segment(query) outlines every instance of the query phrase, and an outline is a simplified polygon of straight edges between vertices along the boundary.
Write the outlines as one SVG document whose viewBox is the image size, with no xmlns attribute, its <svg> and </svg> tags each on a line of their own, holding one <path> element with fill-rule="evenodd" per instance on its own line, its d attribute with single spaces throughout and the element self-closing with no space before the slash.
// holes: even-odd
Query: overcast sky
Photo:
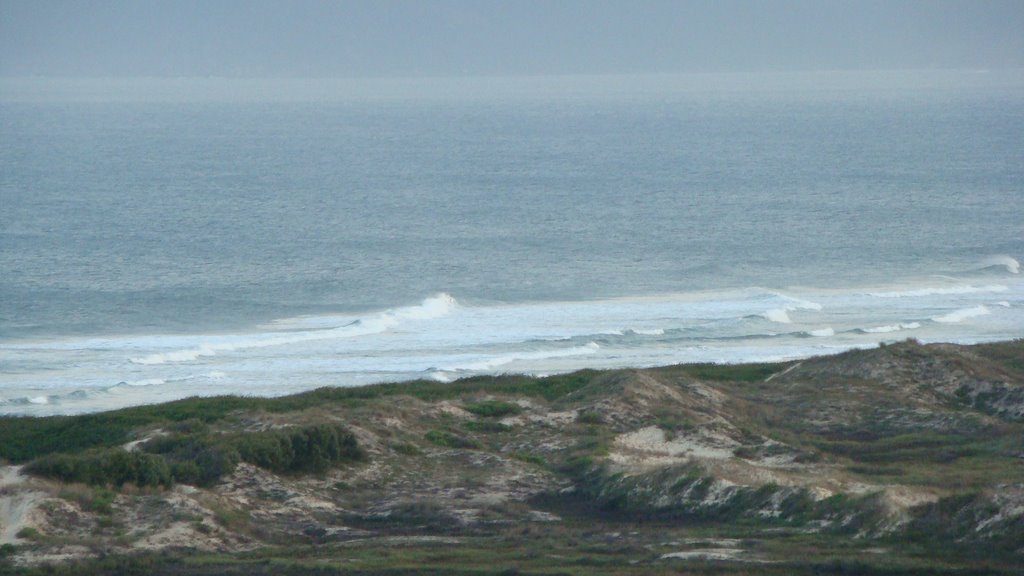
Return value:
<svg viewBox="0 0 1024 576">
<path fill-rule="evenodd" d="M 356 1 L 297 0 L 0 0 L 0 76 L 173 76 L 318 77 L 585 74 L 792 70 L 947 68 L 987 69 L 1024 67 L 1024 0 L 789 0 L 779 1 L 709 0 L 546 0 L 378 0 Z"/>
</svg>

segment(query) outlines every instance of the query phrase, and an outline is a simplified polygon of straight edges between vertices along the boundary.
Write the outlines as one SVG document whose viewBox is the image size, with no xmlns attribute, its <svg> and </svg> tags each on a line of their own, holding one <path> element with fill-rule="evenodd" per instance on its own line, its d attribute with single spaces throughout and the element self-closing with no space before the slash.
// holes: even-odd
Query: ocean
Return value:
<svg viewBox="0 0 1024 576">
<path fill-rule="evenodd" d="M 585 368 L 642 367 L 687 362 L 753 362 L 800 358 L 905 339 L 969 343 L 1024 337 L 1024 70 L 659 75 L 594 77 L 323 80 L 171 79 L 0 79 L 0 414 L 71 414 L 204 395 L 282 395 L 319 387 L 507 373 L 550 374 Z"/>
</svg>

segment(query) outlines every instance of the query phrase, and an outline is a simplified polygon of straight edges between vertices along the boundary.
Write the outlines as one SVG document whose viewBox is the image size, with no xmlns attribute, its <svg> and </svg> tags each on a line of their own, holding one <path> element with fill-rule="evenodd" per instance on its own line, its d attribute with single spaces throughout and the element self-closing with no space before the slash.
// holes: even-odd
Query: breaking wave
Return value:
<svg viewBox="0 0 1024 576">
<path fill-rule="evenodd" d="M 910 322 L 908 323 L 902 323 L 866 328 L 856 329 L 855 332 L 867 334 L 887 333 L 896 332 L 904 330 L 911 330 L 920 328 L 921 324 L 917 322 Z"/>
<path fill-rule="evenodd" d="M 215 341 L 189 349 L 151 354 L 147 356 L 129 359 L 132 363 L 142 365 L 153 365 L 194 361 L 201 357 L 214 356 L 220 353 L 250 349 L 280 346 L 322 340 L 350 338 L 382 333 L 398 326 L 406 321 L 427 320 L 440 318 L 450 313 L 457 303 L 450 295 L 442 293 L 424 300 L 420 305 L 389 310 L 367 319 L 359 319 L 342 326 L 327 329 L 272 333 L 258 336 L 242 336 L 222 337 Z"/>
<path fill-rule="evenodd" d="M 599 350 L 600 346 L 594 342 L 590 342 L 585 345 L 571 348 L 546 351 L 542 351 L 515 353 L 487 358 L 468 363 L 441 368 L 441 372 L 486 371 L 518 361 L 530 360 L 534 361 L 593 354 Z"/>
<path fill-rule="evenodd" d="M 973 307 L 961 309 L 948 314 L 932 318 L 935 322 L 944 323 L 957 323 L 970 318 L 986 315 L 991 313 L 989 309 L 983 305 L 979 305 Z"/>
<path fill-rule="evenodd" d="M 773 322 L 789 324 L 792 323 L 789 312 L 801 310 L 821 311 L 824 308 L 820 304 L 813 302 L 785 296 L 780 294 L 779 297 L 787 301 L 787 304 L 781 307 L 769 309 L 762 314 L 762 317 Z"/>
<path fill-rule="evenodd" d="M 979 293 L 993 293 L 1004 292 L 1010 289 L 1004 285 L 969 286 L 937 287 L 933 287 L 902 291 L 878 292 L 867 293 L 870 296 L 881 298 L 902 298 L 921 297 L 937 295 L 959 295 Z"/>
<path fill-rule="evenodd" d="M 1014 274 L 1020 274 L 1020 263 L 1012 257 L 1004 255 L 996 255 L 988 258 L 982 262 L 982 269 L 991 268 L 1003 268 L 1008 272 Z"/>
</svg>

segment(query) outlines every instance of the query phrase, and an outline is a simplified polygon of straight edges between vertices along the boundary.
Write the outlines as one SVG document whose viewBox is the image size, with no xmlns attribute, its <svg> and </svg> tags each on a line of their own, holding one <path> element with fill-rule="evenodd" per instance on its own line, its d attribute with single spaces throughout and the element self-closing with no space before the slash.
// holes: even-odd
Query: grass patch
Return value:
<svg viewBox="0 0 1024 576">
<path fill-rule="evenodd" d="M 23 539 L 33 541 L 38 541 L 43 539 L 43 535 L 34 527 L 24 527 L 16 533 L 16 538 Z"/>
<path fill-rule="evenodd" d="M 469 421 L 462 424 L 465 429 L 473 432 L 484 433 L 496 433 L 505 432 L 511 429 L 511 427 L 505 424 L 499 422 L 487 421 Z"/>
<path fill-rule="evenodd" d="M 480 449 L 483 447 L 481 443 L 471 438 L 467 438 L 445 430 L 431 430 L 425 434 L 425 439 L 438 446 L 447 448 L 468 449 Z"/>
<path fill-rule="evenodd" d="M 519 414 L 523 409 L 517 404 L 509 402 L 491 400 L 477 403 L 464 405 L 464 409 L 478 416 L 492 418 L 496 418 Z"/>
<path fill-rule="evenodd" d="M 246 462 L 279 473 L 321 473 L 337 463 L 361 459 L 364 455 L 351 432 L 339 425 L 322 424 L 260 432 L 229 434 L 211 434 L 204 427 L 193 433 L 177 434 L 155 438 L 143 444 L 140 451 L 129 452 L 119 448 L 93 449 L 77 454 L 50 454 L 30 462 L 25 468 L 26 473 L 70 483 L 120 487 L 126 484 L 169 487 L 176 482 L 204 486 L 211 485 L 225 475 L 231 473 L 239 462 Z"/>
<path fill-rule="evenodd" d="M 104 413 L 72 416 L 30 417 L 0 417 L 0 458 L 15 463 L 24 463 L 48 454 L 63 453 L 78 453 L 89 449 L 116 447 L 133 439 L 133 432 L 144 428 L 165 427 L 178 423 L 193 422 L 210 424 L 253 412 L 283 413 L 333 405 L 350 406 L 378 398 L 406 395 L 426 401 L 435 401 L 462 397 L 474 394 L 507 394 L 555 400 L 584 386 L 598 373 L 592 369 L 573 373 L 542 378 L 522 376 L 479 376 L 448 383 L 432 381 L 418 381 L 343 388 L 329 387 L 280 398 L 263 398 L 228 396 L 184 399 L 163 404 L 133 407 Z"/>
<path fill-rule="evenodd" d="M 789 367 L 793 363 L 766 363 L 732 364 L 699 363 L 676 366 L 671 369 L 675 371 L 680 371 L 697 379 L 715 381 L 748 383 L 764 381 L 768 377 Z"/>
</svg>

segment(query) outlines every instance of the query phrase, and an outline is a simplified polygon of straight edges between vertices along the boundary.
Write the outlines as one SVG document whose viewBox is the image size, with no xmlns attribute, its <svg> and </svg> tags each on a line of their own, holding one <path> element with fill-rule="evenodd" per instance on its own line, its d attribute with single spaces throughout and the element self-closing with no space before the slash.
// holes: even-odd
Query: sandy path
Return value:
<svg viewBox="0 0 1024 576">
<path fill-rule="evenodd" d="M 25 526 L 28 516 L 47 495 L 44 493 L 30 490 L 25 484 L 26 478 L 20 472 L 21 466 L 5 466 L 0 468 L 0 544 L 12 544 L 17 542 L 17 533 Z"/>
</svg>

